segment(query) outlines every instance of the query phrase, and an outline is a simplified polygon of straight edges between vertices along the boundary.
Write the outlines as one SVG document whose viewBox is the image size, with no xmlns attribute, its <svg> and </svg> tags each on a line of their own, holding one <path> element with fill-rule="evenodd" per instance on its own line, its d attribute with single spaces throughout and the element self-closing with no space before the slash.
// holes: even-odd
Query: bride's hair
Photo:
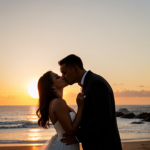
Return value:
<svg viewBox="0 0 150 150">
<path fill-rule="evenodd" d="M 37 115 L 39 119 L 38 121 L 38 125 L 42 127 L 47 129 L 49 126 L 50 125 L 49 120 L 49 104 L 51 100 L 58 97 L 56 94 L 56 93 L 53 87 L 52 88 L 53 84 L 53 81 L 51 75 L 50 76 L 51 71 L 46 72 L 43 76 L 42 75 L 38 81 L 38 85 L 39 99 L 39 107 L 37 111 L 36 112 Z"/>
</svg>

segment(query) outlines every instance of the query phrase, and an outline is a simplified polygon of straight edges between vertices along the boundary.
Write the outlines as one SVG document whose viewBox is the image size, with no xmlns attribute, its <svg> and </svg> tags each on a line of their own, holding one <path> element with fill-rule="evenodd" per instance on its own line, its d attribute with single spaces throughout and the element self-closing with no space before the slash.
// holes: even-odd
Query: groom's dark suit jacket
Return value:
<svg viewBox="0 0 150 150">
<path fill-rule="evenodd" d="M 76 136 L 78 140 L 82 143 L 82 146 L 84 150 L 122 150 L 121 142 L 118 130 L 115 113 L 115 104 L 113 92 L 111 87 L 107 81 L 102 77 L 89 71 L 86 76 L 84 81 L 83 90 L 85 96 L 84 101 L 84 106 L 81 124 Z"/>
</svg>

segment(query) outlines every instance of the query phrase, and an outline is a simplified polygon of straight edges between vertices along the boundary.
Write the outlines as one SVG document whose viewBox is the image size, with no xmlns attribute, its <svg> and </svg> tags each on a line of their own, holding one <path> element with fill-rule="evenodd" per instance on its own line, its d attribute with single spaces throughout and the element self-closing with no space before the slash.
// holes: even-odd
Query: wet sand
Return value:
<svg viewBox="0 0 150 150">
<path fill-rule="evenodd" d="M 122 142 L 122 146 L 123 150 L 150 150 L 150 141 L 138 141 L 134 142 Z"/>
<path fill-rule="evenodd" d="M 150 141 L 136 141 L 132 142 L 122 142 L 122 146 L 123 150 L 150 150 Z M 41 146 L 42 145 L 30 146 L 18 146 L 14 145 L 16 146 L 11 145 L 11 147 L 8 143 L 8 145 L 2 146 L 0 146 L 0 150 L 21 150 L 19 149 L 24 150 L 38 150 Z M 82 148 L 80 145 L 80 150 L 82 150 Z"/>
</svg>

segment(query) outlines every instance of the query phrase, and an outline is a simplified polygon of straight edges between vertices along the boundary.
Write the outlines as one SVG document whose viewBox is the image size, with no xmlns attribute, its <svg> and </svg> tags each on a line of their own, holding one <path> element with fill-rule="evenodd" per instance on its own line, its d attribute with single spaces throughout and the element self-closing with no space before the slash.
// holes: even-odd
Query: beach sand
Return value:
<svg viewBox="0 0 150 150">
<path fill-rule="evenodd" d="M 122 142 L 122 146 L 123 150 L 150 150 L 150 141 L 137 141 L 133 142 Z M 19 149 L 24 150 L 37 150 L 42 146 L 9 146 L 5 145 L 7 146 L 0 147 L 0 150 L 21 150 Z M 80 150 L 82 150 L 82 148 L 80 145 Z"/>
<path fill-rule="evenodd" d="M 137 141 L 133 142 L 122 142 L 122 146 L 123 150 L 150 150 L 150 141 Z"/>
</svg>

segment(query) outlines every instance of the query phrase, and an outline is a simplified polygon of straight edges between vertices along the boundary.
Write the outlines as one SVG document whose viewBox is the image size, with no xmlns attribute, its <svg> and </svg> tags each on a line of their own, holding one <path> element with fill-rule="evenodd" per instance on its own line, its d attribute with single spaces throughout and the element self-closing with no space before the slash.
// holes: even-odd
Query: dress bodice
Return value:
<svg viewBox="0 0 150 150">
<path fill-rule="evenodd" d="M 58 137 L 63 137 L 63 135 L 65 132 L 61 125 L 59 121 L 57 121 L 54 125 L 54 127 L 58 135 Z M 75 118 L 76 114 L 77 113 L 71 112 L 69 113 L 72 121 L 73 122 Z"/>
</svg>

